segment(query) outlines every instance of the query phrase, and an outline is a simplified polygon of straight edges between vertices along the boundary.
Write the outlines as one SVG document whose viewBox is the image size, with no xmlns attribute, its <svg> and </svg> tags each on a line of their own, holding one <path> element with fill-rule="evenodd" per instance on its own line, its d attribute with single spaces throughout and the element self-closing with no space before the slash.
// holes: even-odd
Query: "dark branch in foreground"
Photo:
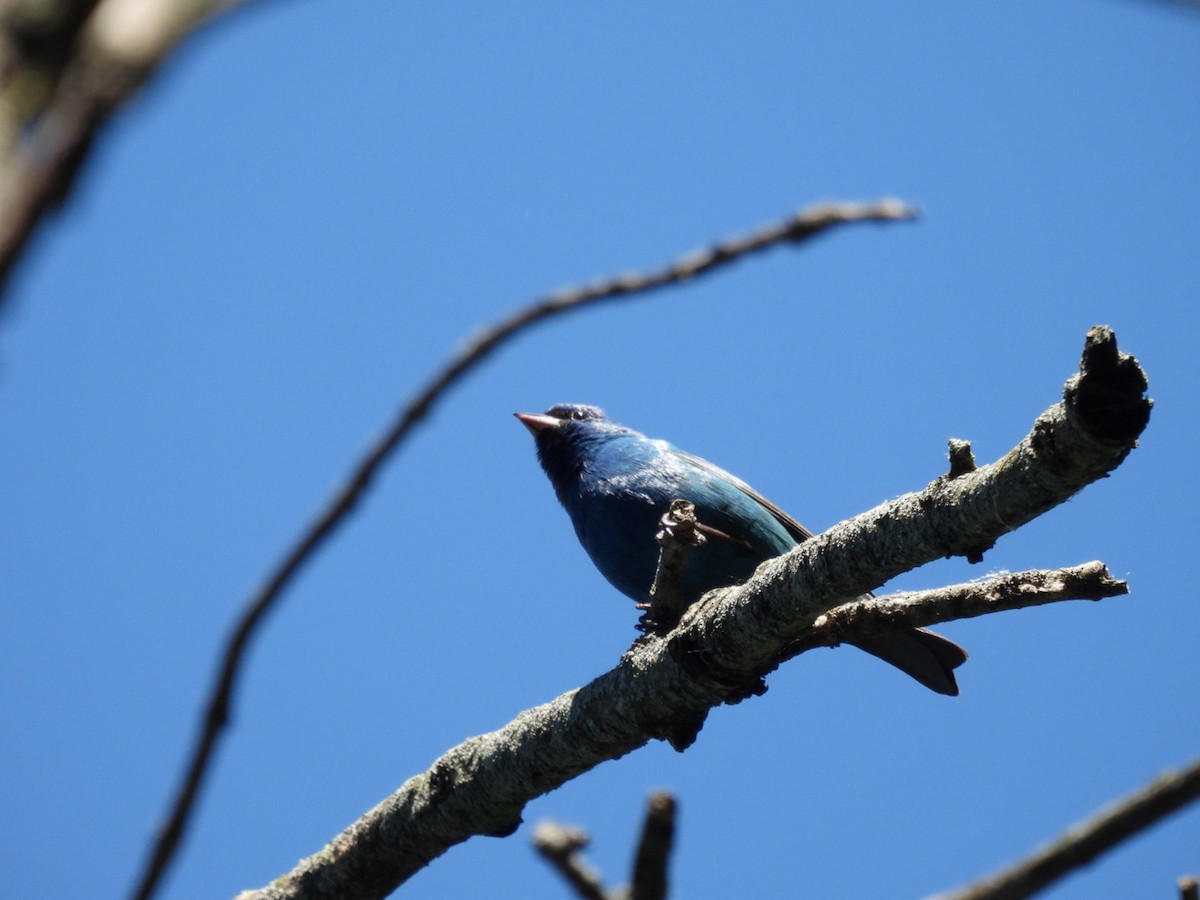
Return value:
<svg viewBox="0 0 1200 900">
<path fill-rule="evenodd" d="M 1163 774 L 1141 790 L 1066 831 L 1060 838 L 1009 869 L 964 888 L 939 896 L 936 900 L 1017 900 L 1031 896 L 1073 871 L 1086 865 L 1108 850 L 1200 798 L 1200 759 L 1183 769 Z"/>
<path fill-rule="evenodd" d="M 145 0 L 139 3 L 74 0 L 70 2 L 10 2 L 0 5 L 0 306 L 11 271 L 38 227 L 68 197 L 100 133 L 116 111 L 131 100 L 180 42 L 208 21 L 246 4 L 250 0 Z"/>
<path fill-rule="evenodd" d="M 328 846 L 264 889 L 243 894 L 243 898 L 383 897 L 453 845 L 475 835 L 506 835 L 518 828 L 525 804 L 606 760 L 615 759 L 654 739 L 676 735 L 679 724 L 702 721 L 709 708 L 745 697 L 745 686 L 770 668 L 783 650 L 801 640 L 823 614 L 864 594 L 898 574 L 951 553 L 980 553 L 998 538 L 1104 476 L 1127 456 L 1148 419 L 1150 401 L 1144 397 L 1145 379 L 1133 358 L 1118 353 L 1111 331 L 1097 327 L 1090 332 L 1080 372 L 1069 380 L 1063 401 L 1039 416 L 1030 435 L 1003 459 L 953 479 L 941 477 L 921 491 L 885 503 L 803 543 L 784 556 L 762 565 L 747 584 L 709 593 L 689 609 L 671 634 L 642 636 L 613 669 L 582 688 L 521 714 L 501 730 L 469 739 L 449 751 L 338 836 Z M 1038 592 L 1062 593 L 1057 581 L 1037 572 L 1027 585 L 1026 605 L 1035 605 Z M 936 609 L 911 614 L 906 623 L 919 626 L 941 621 Z"/>
<path fill-rule="evenodd" d="M 224 649 L 217 679 L 210 691 L 201 730 L 137 894 L 139 900 L 149 896 L 176 851 L 218 742 L 228 722 L 229 710 L 248 646 L 268 613 L 305 564 L 347 519 L 387 460 L 449 389 L 509 340 L 534 325 L 564 313 L 600 302 L 639 294 L 689 280 L 780 243 L 801 243 L 843 223 L 869 221 L 882 222 L 914 218 L 915 211 L 895 200 L 886 200 L 873 204 L 822 204 L 756 231 L 688 255 L 660 269 L 642 274 L 626 274 L 586 287 L 568 289 L 536 301 L 479 334 L 418 392 L 379 441 L 367 451 L 341 488 L 245 606 Z"/>
</svg>

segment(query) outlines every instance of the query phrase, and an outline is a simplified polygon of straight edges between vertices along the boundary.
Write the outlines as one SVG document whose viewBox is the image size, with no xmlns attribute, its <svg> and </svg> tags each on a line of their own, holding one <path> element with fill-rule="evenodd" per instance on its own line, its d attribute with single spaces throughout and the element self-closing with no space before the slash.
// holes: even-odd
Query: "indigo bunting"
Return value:
<svg viewBox="0 0 1200 900">
<path fill-rule="evenodd" d="M 641 604 L 648 603 L 660 551 L 655 538 L 661 517 L 673 499 L 690 500 L 708 541 L 688 551 L 683 587 L 684 601 L 689 604 L 709 590 L 746 581 L 761 562 L 783 554 L 813 534 L 733 475 L 662 440 L 656 440 L 611 421 L 595 406 L 561 403 L 543 414 L 515 413 L 533 435 L 540 462 L 570 518 L 578 538 L 597 568 L 614 587 Z M 953 670 L 968 658 L 960 646 L 926 629 L 912 629 L 855 640 L 855 645 L 893 665 L 932 690 L 947 695 L 959 694 Z"/>
</svg>

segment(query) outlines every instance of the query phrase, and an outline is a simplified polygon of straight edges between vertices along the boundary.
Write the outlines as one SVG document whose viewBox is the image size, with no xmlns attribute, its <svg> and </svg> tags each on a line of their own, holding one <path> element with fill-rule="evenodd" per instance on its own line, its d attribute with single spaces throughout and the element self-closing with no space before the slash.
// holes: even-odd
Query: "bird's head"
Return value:
<svg viewBox="0 0 1200 900">
<path fill-rule="evenodd" d="M 578 478 L 598 445 L 603 444 L 612 433 L 622 433 L 628 431 L 608 421 L 599 407 L 581 404 L 556 404 L 543 414 L 515 413 L 515 417 L 530 431 L 534 438 L 540 463 L 562 499 L 569 488 Z"/>
<path fill-rule="evenodd" d="M 515 417 L 522 422 L 536 439 L 545 432 L 558 429 L 566 423 L 574 421 L 600 421 L 605 420 L 604 412 L 597 407 L 583 404 L 556 404 L 547 410 L 544 414 L 514 413 Z"/>
</svg>

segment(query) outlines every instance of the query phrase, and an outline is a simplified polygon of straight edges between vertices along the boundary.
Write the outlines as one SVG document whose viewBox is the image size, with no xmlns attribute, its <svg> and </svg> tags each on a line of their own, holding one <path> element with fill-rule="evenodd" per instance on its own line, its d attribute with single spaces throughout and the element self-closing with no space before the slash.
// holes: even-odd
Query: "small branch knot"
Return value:
<svg viewBox="0 0 1200 900">
<path fill-rule="evenodd" d="M 1153 401 L 1144 396 L 1149 382 L 1134 356 L 1119 352 L 1114 332 L 1108 326 L 1093 326 L 1088 332 L 1081 360 L 1079 374 L 1068 381 L 1063 399 L 1077 411 L 1089 431 L 1100 439 L 1121 442 L 1137 439 L 1148 423 Z"/>
<path fill-rule="evenodd" d="M 948 452 L 950 467 L 947 478 L 954 479 L 976 470 L 976 463 L 971 448 L 971 442 L 951 437 L 948 441 Z"/>
</svg>

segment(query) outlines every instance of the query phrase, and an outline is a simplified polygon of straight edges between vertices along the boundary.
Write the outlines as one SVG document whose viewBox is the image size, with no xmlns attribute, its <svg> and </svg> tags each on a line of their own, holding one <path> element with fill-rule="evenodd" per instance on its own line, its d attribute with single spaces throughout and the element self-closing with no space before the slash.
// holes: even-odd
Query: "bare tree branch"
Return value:
<svg viewBox="0 0 1200 900">
<path fill-rule="evenodd" d="M 218 741 L 228 723 L 229 708 L 249 643 L 268 613 L 303 566 L 348 517 L 386 461 L 450 388 L 510 339 L 541 321 L 603 301 L 628 297 L 689 280 L 780 243 L 802 243 L 840 224 L 867 221 L 884 222 L 914 218 L 915 211 L 895 200 L 883 200 L 873 204 L 820 204 L 780 222 L 691 254 L 660 269 L 640 274 L 626 274 L 589 286 L 567 289 L 536 301 L 480 333 L 422 387 L 380 439 L 366 453 L 339 490 L 244 607 L 225 646 L 217 677 L 209 693 L 203 721 L 186 769 L 135 896 L 140 900 L 150 897 L 179 844 Z"/>
<path fill-rule="evenodd" d="M 604 889 L 599 873 L 588 864 L 580 851 L 587 847 L 590 838 L 582 830 L 545 820 L 537 826 L 533 835 L 533 843 L 535 848 L 565 880 L 582 900 L 612 900 Z"/>
<path fill-rule="evenodd" d="M 666 636 L 648 635 L 635 642 L 616 668 L 582 688 L 523 713 L 501 730 L 470 739 L 448 752 L 287 875 L 243 898 L 383 897 L 449 847 L 474 835 L 507 835 L 518 827 L 525 804 L 606 760 L 618 758 L 655 738 L 671 738 L 681 750 L 687 741 L 677 740 L 681 724 L 693 728 L 714 705 L 745 698 L 747 688 L 825 613 L 902 572 L 951 553 L 979 554 L 997 539 L 1106 474 L 1126 457 L 1149 418 L 1150 401 L 1144 397 L 1145 377 L 1133 358 L 1118 353 L 1111 331 L 1097 327 L 1090 332 L 1079 374 L 1069 379 L 1064 399 L 1039 417 L 1030 435 L 1000 461 L 953 479 L 942 477 L 921 491 L 885 503 L 797 546 L 786 555 L 761 566 L 746 584 L 709 593 L 689 609 L 676 629 Z M 913 613 L 906 621 L 913 625 L 931 624 L 939 615 Z M 1047 587 L 1040 578 L 1028 585 L 1031 597 Z"/>
<path fill-rule="evenodd" d="M 1076 869 L 1081 868 L 1125 840 L 1200 798 L 1200 758 L 1183 769 L 1163 774 L 1145 787 L 1088 820 L 1071 827 L 1057 840 L 1005 871 L 948 894 L 939 895 L 938 900 L 1018 900 L 1032 896 Z"/>
<path fill-rule="evenodd" d="M 689 609 L 672 638 L 682 659 L 698 667 L 713 666 L 706 674 L 720 680 L 725 658 L 742 658 L 764 634 L 801 634 L 824 611 L 859 598 L 896 575 L 938 558 L 959 555 L 978 562 L 998 538 L 1066 500 L 1087 484 L 1106 476 L 1136 445 L 1138 436 L 1148 422 L 1152 401 L 1145 397 L 1146 377 L 1133 357 L 1118 352 L 1112 331 L 1099 325 L 1089 331 L 1079 371 L 1066 382 L 1063 401 L 1045 411 L 1035 422 L 1031 433 L 999 461 L 952 478 L 946 475 L 921 491 L 887 502 L 801 544 L 785 555 L 763 565 L 743 589 L 709 593 Z M 691 640 L 703 640 L 710 631 L 722 631 L 731 643 L 729 657 L 692 652 Z M 824 598 L 824 610 L 795 602 L 796 596 Z M 746 595 L 751 602 L 735 602 Z"/>
<path fill-rule="evenodd" d="M 1128 594 L 1127 582 L 1113 579 L 1102 562 L 1090 562 L 1078 566 L 1055 570 L 1034 570 L 998 575 L 968 583 L 921 591 L 896 593 L 882 597 L 864 598 L 838 607 L 817 617 L 805 638 L 789 646 L 781 658 L 781 662 L 816 647 L 840 645 L 855 637 L 893 631 L 1068 600 L 1098 600 Z"/>
<path fill-rule="evenodd" d="M 587 834 L 580 829 L 548 821 L 540 822 L 533 835 L 534 848 L 558 871 L 582 900 L 665 900 L 668 888 L 667 870 L 673 844 L 676 808 L 675 798 L 667 792 L 655 792 L 650 796 L 629 887 L 608 891 L 604 890 L 601 875 L 587 863 L 581 852 L 590 843 Z"/>
<path fill-rule="evenodd" d="M 207 23 L 250 4 L 251 0 L 0 0 L 0 309 L 13 268 L 43 220 L 66 200 L 92 147 L 113 115 L 132 99 L 183 41 Z M 915 212 L 894 201 L 869 207 L 829 206 L 800 215 L 775 226 L 681 260 L 673 270 L 627 277 L 633 282 L 658 281 L 652 284 L 627 284 L 625 278 L 612 279 L 601 288 L 609 295 L 631 293 L 679 281 L 784 240 L 800 241 L 835 224 L 848 221 L 912 218 Z M 565 294 L 555 297 L 567 307 L 588 301 Z"/>
<path fill-rule="evenodd" d="M 642 828 L 629 887 L 606 890 L 599 872 L 589 866 L 581 851 L 588 846 L 588 835 L 584 830 L 548 821 L 539 822 L 533 833 L 533 846 L 583 900 L 667 900 L 667 865 L 671 859 L 671 850 L 674 840 L 674 817 L 676 813 L 676 803 L 670 793 L 660 791 L 651 794 Z"/>
<path fill-rule="evenodd" d="M 635 859 L 629 894 L 631 900 L 664 900 L 668 895 L 668 870 L 674 839 L 677 805 L 674 797 L 668 792 L 656 792 L 650 797 L 641 837 Z"/>
</svg>

